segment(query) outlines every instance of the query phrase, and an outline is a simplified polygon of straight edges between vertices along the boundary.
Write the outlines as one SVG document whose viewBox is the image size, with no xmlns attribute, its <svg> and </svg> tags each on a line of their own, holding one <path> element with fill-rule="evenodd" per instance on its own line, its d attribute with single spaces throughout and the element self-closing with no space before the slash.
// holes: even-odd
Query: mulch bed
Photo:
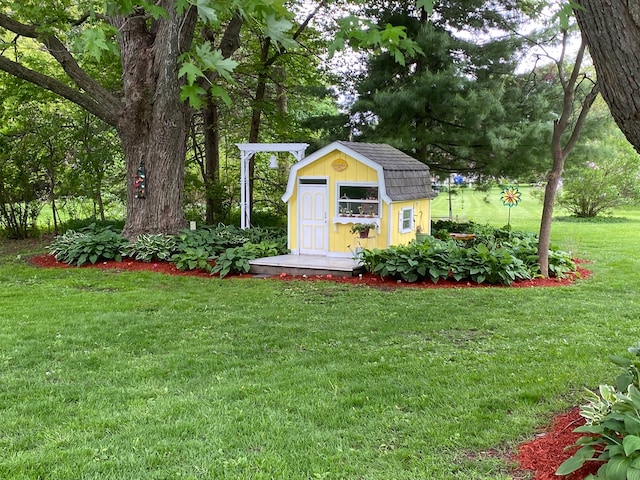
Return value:
<svg viewBox="0 0 640 480">
<path fill-rule="evenodd" d="M 575 428 L 585 424 L 584 420 L 579 413 L 579 407 L 568 412 L 556 415 L 550 425 L 542 431 L 532 440 L 519 446 L 518 450 L 512 459 L 519 464 L 515 478 L 528 478 L 517 475 L 529 472 L 534 476 L 528 477 L 534 480 L 583 480 L 590 474 L 596 474 L 601 462 L 588 462 L 578 470 L 567 476 L 558 476 L 554 473 L 562 463 L 576 452 L 577 447 L 573 447 L 574 443 L 583 434 L 572 432 Z"/>
<path fill-rule="evenodd" d="M 359 276 L 349 277 L 338 277 L 330 275 L 323 275 L 295 276 L 282 273 L 281 275 L 271 276 L 270 279 L 315 281 L 322 280 L 355 285 L 366 285 L 385 289 L 401 287 L 426 288 L 499 288 L 504 286 L 496 285 L 478 284 L 474 282 L 460 282 L 453 280 L 440 281 L 436 284 L 429 280 L 410 283 L 388 278 L 383 279 L 378 276 L 366 273 Z M 113 261 L 102 261 L 95 264 L 85 264 L 79 268 L 94 268 L 122 271 L 153 271 L 166 274 L 187 276 L 212 277 L 209 273 L 202 270 L 182 271 L 178 269 L 174 265 L 167 262 L 144 262 L 126 259 L 121 262 Z M 538 287 L 554 287 L 570 285 L 577 279 L 584 279 L 589 277 L 591 272 L 579 266 L 576 273 L 562 278 L 537 278 L 530 280 L 513 282 L 509 287 L 523 288 Z M 72 265 L 59 262 L 51 255 L 39 255 L 30 258 L 30 262 L 36 266 L 50 268 L 78 268 Z M 253 278 L 252 273 L 242 275 L 230 275 L 224 278 Z"/>
</svg>

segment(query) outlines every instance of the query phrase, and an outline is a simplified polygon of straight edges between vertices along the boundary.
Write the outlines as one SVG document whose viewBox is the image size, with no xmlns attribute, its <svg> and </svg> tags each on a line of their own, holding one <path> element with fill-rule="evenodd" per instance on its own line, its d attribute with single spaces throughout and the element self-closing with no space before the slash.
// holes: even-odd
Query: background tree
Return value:
<svg viewBox="0 0 640 480">
<path fill-rule="evenodd" d="M 482 0 L 469 2 L 442 2 L 435 5 L 432 16 L 423 9 L 415 9 L 403 2 L 385 2 L 381 5 L 373 5 L 368 14 L 377 16 L 381 23 L 401 24 L 425 54 L 407 57 L 404 65 L 400 64 L 387 52 L 371 56 L 357 86 L 359 96 L 352 109 L 357 129 L 365 140 L 390 143 L 428 164 L 436 172 L 474 172 L 493 175 L 524 174 L 527 168 L 534 169 L 534 159 L 540 157 L 539 142 L 540 127 L 548 120 L 548 106 L 539 95 L 531 95 L 527 78 L 516 75 L 517 55 L 522 46 L 522 38 L 506 33 L 517 29 L 523 15 L 516 2 L 501 1 L 501 8 L 490 8 Z M 497 28 L 505 34 L 498 38 Z M 494 39 L 488 32 L 493 29 Z M 468 34 L 461 35 L 461 28 Z"/>
<path fill-rule="evenodd" d="M 555 63 L 557 79 L 563 93 L 561 106 L 558 118 L 554 120 L 551 147 L 552 165 L 547 177 L 545 189 L 539 235 L 538 252 L 538 260 L 540 267 L 540 271 L 543 276 L 548 276 L 548 266 L 551 230 L 556 194 L 562 175 L 566 159 L 576 145 L 590 109 L 599 92 L 598 84 L 581 70 L 586 48 L 584 41 L 581 42 L 572 65 L 565 64 L 567 50 L 568 32 L 565 28 L 562 33 L 561 50 Z"/>
<path fill-rule="evenodd" d="M 585 141 L 578 145 L 572 154 L 572 160 L 566 164 L 563 181 L 557 203 L 578 217 L 589 218 L 608 213 L 614 208 L 629 204 L 636 204 L 640 199 L 640 156 L 626 139 L 613 120 L 604 102 L 600 101 L 596 112 L 592 112 L 582 135 Z"/>
<path fill-rule="evenodd" d="M 119 0 L 100 2 L 84 0 L 68 6 L 64 3 L 27 4 L 18 0 L 5 2 L 0 11 L 0 35 L 11 44 L 0 56 L 0 70 L 45 88 L 84 108 L 116 129 L 123 148 L 128 178 L 125 235 L 131 237 L 143 232 L 174 232 L 184 226 L 183 198 L 184 164 L 191 114 L 190 106 L 199 107 L 206 92 L 200 83 L 211 70 L 229 81 L 235 64 L 207 41 L 191 48 L 197 22 L 218 24 L 221 19 L 238 15 L 246 22 L 255 23 L 271 42 L 286 47 L 291 45 L 291 12 L 282 0 L 235 0 L 231 1 L 205 0 L 192 3 L 188 0 L 162 0 L 158 2 Z M 372 42 L 399 53 L 399 46 L 412 46 L 403 41 L 403 29 L 389 25 L 381 29 L 364 32 L 350 29 L 362 43 Z M 142 165 L 146 170 L 147 195 L 144 199 L 136 197 L 132 179 Z M 115 87 L 105 82 L 99 72 L 118 70 L 121 83 Z M 30 61 L 41 56 L 44 51 L 57 63 L 54 67 Z M 86 65 L 96 63 L 103 67 L 89 69 Z M 224 97 L 224 92 L 217 88 L 216 95 Z M 348 24 L 342 31 L 346 38 L 349 28 Z"/>
</svg>

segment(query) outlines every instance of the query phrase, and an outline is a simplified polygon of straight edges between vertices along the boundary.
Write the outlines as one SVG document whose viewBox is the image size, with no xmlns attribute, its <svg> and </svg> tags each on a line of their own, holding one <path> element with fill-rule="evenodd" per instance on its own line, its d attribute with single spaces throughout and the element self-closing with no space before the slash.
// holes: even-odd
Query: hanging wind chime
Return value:
<svg viewBox="0 0 640 480">
<path fill-rule="evenodd" d="M 501 193 L 501 198 L 503 205 L 509 207 L 508 221 L 507 225 L 507 229 L 510 230 L 510 222 L 511 208 L 518 205 L 521 200 L 521 193 L 517 187 L 512 186 L 504 187 Z"/>
<path fill-rule="evenodd" d="M 147 194 L 146 189 L 146 174 L 144 161 L 141 161 L 136 172 L 134 176 L 134 182 L 135 198 L 141 199 L 145 199 Z"/>
</svg>

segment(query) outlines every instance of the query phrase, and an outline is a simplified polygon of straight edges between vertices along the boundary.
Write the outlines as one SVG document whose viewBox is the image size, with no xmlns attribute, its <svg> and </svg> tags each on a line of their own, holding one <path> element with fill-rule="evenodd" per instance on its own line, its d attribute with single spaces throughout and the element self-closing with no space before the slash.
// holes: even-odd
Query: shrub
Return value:
<svg viewBox="0 0 640 480">
<path fill-rule="evenodd" d="M 258 258 L 280 255 L 285 253 L 289 250 L 282 249 L 280 244 L 276 242 L 263 241 L 257 244 L 251 243 L 247 243 L 239 247 L 227 248 L 216 260 L 216 264 L 210 273 L 217 274 L 222 278 L 231 273 L 247 273 L 250 268 L 249 261 Z"/>
<path fill-rule="evenodd" d="M 474 240 L 466 242 L 458 242 L 451 239 L 447 232 L 444 240 L 429 236 L 424 244 L 411 243 L 405 246 L 393 246 L 384 250 L 374 249 L 361 251 L 360 257 L 367 271 L 385 277 L 390 275 L 411 283 L 426 278 L 436 283 L 442 279 L 452 278 L 457 281 L 471 280 L 478 283 L 509 284 L 514 281 L 529 279 L 540 273 L 537 257 L 538 240 L 535 235 L 522 232 L 515 232 L 469 223 L 462 227 L 469 233 L 475 232 L 477 236 Z M 550 250 L 550 274 L 560 277 L 571 271 L 575 271 L 576 266 L 568 253 L 557 250 Z"/>
<path fill-rule="evenodd" d="M 94 224 L 92 224 L 80 231 L 69 230 L 64 234 L 56 237 L 52 244 L 48 246 L 49 252 L 59 261 L 70 264 L 82 265 L 88 262 L 95 263 L 100 260 L 112 260 L 121 261 L 122 257 L 121 251 L 127 243 L 126 239 L 118 232 L 114 231 L 111 227 L 99 227 Z"/>
<path fill-rule="evenodd" d="M 640 478 L 640 388 L 639 384 L 640 354 L 640 344 L 629 348 L 629 352 L 637 358 L 633 361 L 623 357 L 611 356 L 610 360 L 620 367 L 623 372 L 615 379 L 615 386 L 603 385 L 599 386 L 599 395 L 590 391 L 591 401 L 581 407 L 581 414 L 586 420 L 586 424 L 573 431 L 586 434 L 577 440 L 576 445 L 580 447 L 574 455 L 563 463 L 556 471 L 556 475 L 568 475 L 580 468 L 588 461 L 598 461 L 603 462 L 596 475 L 588 478 L 604 480 L 629 479 Z"/>
<path fill-rule="evenodd" d="M 613 208 L 628 204 L 637 203 L 640 198 L 640 187 L 638 183 L 638 177 L 639 171 L 637 155 L 634 151 L 626 154 L 600 157 L 597 162 L 584 162 L 581 166 L 568 169 L 565 175 L 562 191 L 558 198 L 558 204 L 564 207 L 577 217 L 584 218 L 591 218 L 603 213 L 611 212 Z"/>
<path fill-rule="evenodd" d="M 190 246 L 183 249 L 178 253 L 173 254 L 169 260 L 174 263 L 179 270 L 190 270 L 201 269 L 207 271 L 211 271 L 212 268 L 210 262 L 216 257 L 203 246 L 190 247 Z"/>
<path fill-rule="evenodd" d="M 140 261 L 149 262 L 156 260 L 163 260 L 168 261 L 176 251 L 177 247 L 177 242 L 175 236 L 160 234 L 141 234 L 135 240 L 131 242 L 123 248 L 123 255 Z"/>
<path fill-rule="evenodd" d="M 215 274 L 223 272 L 222 277 L 231 272 L 242 272 L 250 259 L 276 255 L 288 252 L 286 231 L 280 228 L 267 227 L 262 229 L 258 227 L 244 230 L 237 227 L 220 224 L 216 226 L 205 227 L 194 231 L 185 230 L 176 235 L 176 252 L 171 257 L 170 261 L 176 263 L 177 268 L 184 270 L 199 268 L 211 271 L 210 262 L 216 260 Z M 258 247 L 252 247 L 248 245 L 265 245 Z M 226 267 L 217 267 L 222 263 Z M 224 272 L 229 265 L 231 265 L 228 271 Z M 247 246 L 247 250 L 242 249 Z M 246 257 L 246 262 L 242 261 Z"/>
</svg>

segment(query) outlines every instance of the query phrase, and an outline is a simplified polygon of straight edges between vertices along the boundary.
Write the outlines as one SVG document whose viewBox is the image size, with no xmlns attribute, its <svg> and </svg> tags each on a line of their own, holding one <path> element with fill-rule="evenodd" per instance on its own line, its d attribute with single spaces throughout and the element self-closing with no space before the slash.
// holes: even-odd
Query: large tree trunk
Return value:
<svg viewBox="0 0 640 480">
<path fill-rule="evenodd" d="M 184 32 L 192 31 L 195 15 L 191 14 L 186 18 L 176 13 L 170 0 L 160 2 L 169 14 L 169 20 L 157 22 L 150 31 L 144 12 L 124 18 L 116 18 L 114 23 L 118 28 L 121 35 L 119 40 L 123 70 L 123 84 L 124 106 L 116 127 L 122 143 L 127 167 L 127 203 L 126 222 L 123 234 L 128 237 L 133 237 L 141 233 L 175 233 L 185 227 L 183 204 L 184 169 L 190 118 L 189 106 L 180 100 L 180 91 L 182 84 L 178 77 L 179 62 L 178 57 L 190 43 L 191 36 L 185 38 Z M 144 168 L 146 175 L 146 188 L 144 198 L 137 196 L 133 181 L 140 166 Z"/>
<path fill-rule="evenodd" d="M 575 11 L 579 26 L 588 45 L 596 70 L 601 88 L 601 92 L 616 122 L 631 144 L 640 152 L 640 97 L 637 93 L 640 89 L 640 3 L 636 0 L 574 0 L 580 6 Z"/>
</svg>

